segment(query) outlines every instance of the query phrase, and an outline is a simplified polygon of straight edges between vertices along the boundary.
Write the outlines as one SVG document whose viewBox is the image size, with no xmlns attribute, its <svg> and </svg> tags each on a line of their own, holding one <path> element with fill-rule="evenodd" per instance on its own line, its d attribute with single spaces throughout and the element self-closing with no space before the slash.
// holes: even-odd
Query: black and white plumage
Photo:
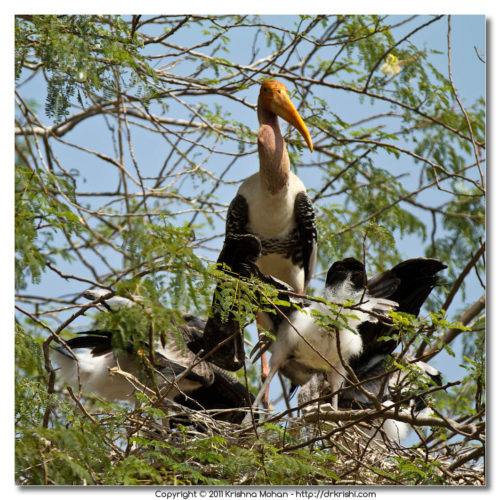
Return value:
<svg viewBox="0 0 500 500">
<path fill-rule="evenodd" d="M 59 345 L 53 348 L 51 357 L 58 369 L 61 380 L 76 387 L 79 381 L 84 392 L 93 393 L 109 401 L 122 401 L 131 403 L 135 401 L 134 392 L 157 387 L 164 398 L 198 410 L 222 410 L 214 414 L 214 418 L 234 422 L 241 422 L 245 413 L 237 409 L 248 407 L 249 397 L 246 388 L 232 376 L 220 368 L 206 361 L 198 362 L 198 354 L 202 349 L 202 332 L 198 327 L 204 323 L 194 316 L 188 323 L 176 327 L 184 343 L 179 343 L 178 335 L 172 331 L 165 334 L 154 344 L 153 359 L 145 359 L 150 348 L 146 344 L 141 352 L 128 348 L 118 348 L 114 345 L 112 332 L 94 331 L 82 332 L 76 337 L 66 341 L 66 346 Z M 129 307 L 134 303 L 123 297 L 113 297 L 118 300 L 103 301 L 110 307 Z M 93 289 L 86 294 L 86 298 L 95 298 L 108 293 Z M 109 372 L 115 367 L 131 375 L 131 377 Z"/>
<path fill-rule="evenodd" d="M 398 365 L 404 365 L 405 369 L 394 369 L 395 356 L 389 355 L 368 369 L 358 373 L 364 383 L 363 388 L 379 398 L 380 402 L 384 403 L 389 402 L 393 403 L 410 398 L 406 404 L 417 412 L 425 409 L 427 405 L 424 398 L 414 393 L 419 389 L 413 381 L 416 377 L 426 386 L 441 386 L 443 382 L 441 372 L 427 363 L 409 358 L 398 359 Z M 369 397 L 357 388 L 347 386 L 340 396 L 339 407 L 356 409 L 373 408 L 373 403 Z"/>
<path fill-rule="evenodd" d="M 426 258 L 414 258 L 403 261 L 391 269 L 383 272 L 370 279 L 367 284 L 367 292 L 376 297 L 385 298 L 398 303 L 396 311 L 411 314 L 417 317 L 423 304 L 439 280 L 438 273 L 448 267 L 436 259 Z M 363 354 L 351 362 L 352 367 L 356 372 L 368 369 L 371 365 L 375 364 L 387 354 L 393 353 L 399 343 L 396 339 L 380 341 L 380 337 L 390 337 L 392 326 L 385 324 L 365 324 L 360 326 L 360 333 L 363 339 Z"/>
<path fill-rule="evenodd" d="M 372 278 L 362 285 L 367 295 L 379 300 L 386 300 L 395 305 L 395 310 L 417 316 L 422 305 L 438 282 L 438 273 L 447 267 L 438 260 L 423 258 L 405 260 L 393 268 Z M 398 345 L 398 341 L 392 338 L 393 327 L 389 321 L 368 321 L 358 324 L 357 329 L 362 341 L 362 349 L 359 355 L 350 359 L 349 364 L 361 381 L 370 378 L 365 374 L 370 373 L 372 368 L 384 360 L 385 356 L 392 353 Z M 358 267 L 358 283 L 360 287 L 365 275 L 362 264 L 349 257 L 342 262 Z M 331 282 L 334 275 L 330 276 L 331 272 L 336 273 L 337 262 L 332 267 L 327 278 L 327 283 Z M 305 377 L 313 374 L 304 370 L 303 382 L 295 385 L 303 385 Z M 382 341 L 381 337 L 386 337 Z"/>
<path fill-rule="evenodd" d="M 391 309 L 395 308 L 398 304 L 391 300 L 371 296 L 366 289 L 366 277 L 364 265 L 355 259 L 349 258 L 334 263 L 328 272 L 323 297 L 326 301 L 337 304 L 342 304 L 349 300 L 361 306 L 362 310 L 353 310 L 342 308 L 337 313 L 333 313 L 327 304 L 319 302 L 309 305 L 302 310 L 291 310 L 286 319 L 282 320 L 276 331 L 276 340 L 267 344 L 271 353 L 270 373 L 255 401 L 255 407 L 260 402 L 274 374 L 279 370 L 292 381 L 293 385 L 303 385 L 317 372 L 326 371 L 328 380 L 334 392 L 338 391 L 344 380 L 346 373 L 345 364 L 362 353 L 363 341 L 357 330 L 362 323 L 376 323 Z M 337 329 L 327 330 L 316 323 L 313 310 L 340 321 L 341 315 L 345 315 L 345 324 Z M 336 400 L 334 395 L 334 407 Z"/>
<path fill-rule="evenodd" d="M 313 144 L 307 127 L 288 96 L 286 86 L 278 81 L 271 80 L 262 82 L 257 105 L 257 113 L 259 122 L 258 141 L 259 171 L 243 182 L 228 209 L 226 221 L 226 238 L 231 235 L 254 234 L 259 238 L 262 246 L 262 253 L 256 263 L 263 275 L 271 275 L 291 286 L 294 291 L 303 294 L 311 278 L 316 263 L 317 243 L 316 219 L 312 203 L 301 180 L 290 169 L 290 161 L 286 145 L 278 121 L 278 116 L 293 126 L 302 135 L 312 153 Z M 237 362 L 228 358 L 228 364 L 219 366 L 232 370 L 242 359 L 241 349 L 234 358 Z M 262 357 L 262 375 L 264 379 L 269 374 L 265 353 Z M 258 315 L 258 325 L 262 321 Z"/>
<path fill-rule="evenodd" d="M 309 133 L 302 119 L 289 99 L 285 85 L 276 81 L 264 81 L 261 86 L 257 110 L 260 127 L 258 133 L 259 172 L 246 179 L 240 187 L 228 210 L 226 222 L 226 235 L 252 233 L 260 238 L 262 246 L 262 254 L 257 263 L 258 267 L 264 275 L 271 275 L 290 285 L 295 291 L 302 293 L 310 280 L 316 260 L 317 238 L 315 214 L 311 201 L 301 180 L 290 171 L 290 162 L 286 146 L 278 122 L 278 115 L 296 128 L 305 139 L 311 151 L 313 147 Z"/>
<path fill-rule="evenodd" d="M 409 392 L 413 393 L 418 389 L 411 381 L 416 377 L 429 385 L 442 386 L 442 378 L 440 372 L 428 364 L 421 361 L 416 361 L 407 357 L 398 363 L 407 365 L 407 370 L 394 369 L 394 352 L 399 342 L 392 338 L 393 327 L 385 322 L 369 322 L 359 325 L 358 330 L 363 341 L 363 349 L 360 355 L 351 359 L 349 364 L 359 381 L 363 382 L 363 388 L 377 397 L 384 406 L 391 406 L 407 397 Z M 417 258 L 407 260 L 367 281 L 367 292 L 371 295 L 388 299 L 397 303 L 397 311 L 417 316 L 424 302 L 438 282 L 438 273 L 447 267 L 436 259 Z M 314 373 L 303 385 L 298 396 L 299 404 L 316 399 L 322 394 L 330 394 L 332 390 L 322 374 Z M 373 407 L 373 402 L 364 392 L 346 384 L 339 397 L 338 407 L 345 409 L 364 409 Z M 401 411 L 424 416 L 430 412 L 426 399 L 415 394 Z M 410 425 L 388 419 L 384 424 L 385 432 L 393 439 L 403 439 L 409 431 Z M 408 377 L 410 372 L 414 377 Z"/>
<path fill-rule="evenodd" d="M 83 292 L 83 297 L 94 302 L 100 299 L 100 304 L 110 311 L 119 309 L 125 307 L 132 307 L 143 301 L 142 297 L 133 296 L 133 300 L 126 297 L 116 295 L 111 290 L 103 289 L 90 289 Z"/>
<path fill-rule="evenodd" d="M 208 359 L 213 363 L 225 369 L 233 371 L 237 370 L 243 366 L 245 356 L 243 342 L 243 326 L 235 316 L 239 309 L 238 299 L 233 301 L 234 312 L 231 308 L 224 316 L 220 303 L 222 292 L 222 283 L 217 283 L 215 291 L 210 316 L 207 320 L 203 335 L 203 346 L 206 353 L 213 352 Z M 291 287 L 285 283 L 271 276 L 264 276 L 257 265 L 262 250 L 259 238 L 252 234 L 228 234 L 217 262 L 218 267 L 228 275 L 238 278 L 256 278 L 280 290 L 291 291 Z M 275 322 L 276 316 L 264 314 L 266 326 Z M 257 299 L 260 294 L 256 293 Z"/>
<path fill-rule="evenodd" d="M 92 392 L 106 399 L 133 402 L 134 398 L 135 386 L 127 378 L 119 376 L 111 376 L 109 370 L 117 366 L 123 371 L 129 373 L 146 385 L 150 384 L 148 371 L 145 364 L 141 359 L 141 354 L 130 350 L 118 349 L 113 346 L 113 333 L 105 331 L 94 330 L 79 333 L 76 337 L 65 342 L 78 359 L 82 387 L 85 392 Z M 166 397 L 172 399 L 181 392 L 189 392 L 203 385 L 210 385 L 213 381 L 213 373 L 206 363 L 201 363 L 193 368 L 189 374 L 178 384 L 177 379 L 195 359 L 195 355 L 187 349 L 184 353 L 173 336 L 164 343 L 158 342 L 154 349 L 153 367 L 159 372 L 158 377 L 164 379 L 158 381 L 164 386 L 173 385 L 167 391 Z M 78 374 L 77 365 L 70 351 L 64 347 L 56 346 L 53 358 L 60 369 L 62 378 L 72 385 L 76 385 Z M 179 329 L 186 343 L 191 340 L 188 329 L 181 327 Z"/>
<path fill-rule="evenodd" d="M 259 179 L 249 178 L 240 188 L 237 195 L 230 204 L 226 221 L 226 234 L 242 234 L 251 233 L 257 235 L 261 241 L 262 249 L 262 254 L 257 263 L 259 268 L 264 275 L 272 275 L 290 285 L 296 292 L 303 293 L 311 278 L 316 261 L 317 243 L 317 236 L 315 214 L 312 204 L 301 181 L 297 177 L 293 181 L 293 186 L 288 188 L 282 199 L 269 196 L 269 200 L 264 199 L 258 200 L 256 185 Z M 248 203 L 247 199 L 253 200 Z"/>
</svg>

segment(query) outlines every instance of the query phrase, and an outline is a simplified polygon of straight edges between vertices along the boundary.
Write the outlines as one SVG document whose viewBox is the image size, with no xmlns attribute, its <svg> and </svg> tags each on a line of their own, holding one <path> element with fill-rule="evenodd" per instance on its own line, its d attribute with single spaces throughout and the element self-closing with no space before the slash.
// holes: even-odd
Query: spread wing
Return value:
<svg viewBox="0 0 500 500">
<path fill-rule="evenodd" d="M 421 307 L 438 282 L 437 273 L 447 267 L 439 261 L 434 259 L 420 258 L 405 260 L 393 268 L 370 279 L 367 284 L 368 293 L 373 297 L 384 298 L 398 303 L 397 311 L 418 315 Z M 362 365 L 369 366 L 380 360 L 386 355 L 392 353 L 397 346 L 398 341 L 394 339 L 382 341 L 377 340 L 383 336 L 390 336 L 393 327 L 379 323 L 363 323 L 359 328 L 363 341 L 363 354 L 351 363 L 355 370 L 361 369 Z"/>
</svg>

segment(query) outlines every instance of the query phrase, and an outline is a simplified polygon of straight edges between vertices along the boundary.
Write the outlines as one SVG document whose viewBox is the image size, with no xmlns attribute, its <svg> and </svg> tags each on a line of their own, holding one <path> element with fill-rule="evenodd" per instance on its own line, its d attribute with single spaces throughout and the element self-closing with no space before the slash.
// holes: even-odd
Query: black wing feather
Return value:
<svg viewBox="0 0 500 500">
<path fill-rule="evenodd" d="M 215 290 L 212 305 L 212 312 L 206 323 L 203 335 L 203 342 L 206 353 L 219 346 L 220 346 L 210 357 L 209 361 L 222 368 L 232 371 L 238 370 L 244 363 L 243 331 L 240 323 L 235 318 L 231 310 L 226 321 L 223 321 L 223 312 L 218 299 L 221 295 L 222 288 L 218 283 Z M 238 235 L 231 233 L 226 236 L 225 242 L 217 263 L 227 273 L 234 276 L 249 278 L 253 275 L 262 276 L 256 264 L 261 252 L 261 247 L 259 238 L 251 234 Z M 220 344 L 230 338 L 232 339 L 221 345 Z"/>
<path fill-rule="evenodd" d="M 439 261 L 434 259 L 416 258 L 402 262 L 390 270 L 384 272 L 370 279 L 367 284 L 368 292 L 372 296 L 389 299 L 398 303 L 397 311 L 418 315 L 422 305 L 438 282 L 437 273 L 447 267 Z M 374 358 L 379 359 L 385 355 L 392 353 L 397 346 L 397 340 L 378 341 L 379 337 L 391 335 L 392 327 L 378 323 L 367 323 L 360 325 L 359 330 L 363 340 L 363 352 L 360 357 L 350 363 L 355 371 L 361 371 L 363 366 L 370 365 Z"/>
<path fill-rule="evenodd" d="M 254 399 L 252 395 L 248 393 L 245 387 L 232 376 L 223 370 L 214 366 L 214 383 L 209 387 L 202 387 L 190 393 L 188 397 L 182 394 L 174 398 L 176 402 L 194 410 L 227 410 L 213 415 L 215 419 L 236 423 L 241 423 L 247 412 L 238 409 L 244 409 L 249 407 L 249 395 L 250 397 L 250 405 Z"/>
<path fill-rule="evenodd" d="M 248 233 L 249 213 L 248 204 L 244 196 L 237 194 L 230 204 L 228 208 L 226 219 L 226 235 L 235 234 L 244 234 Z"/>
<path fill-rule="evenodd" d="M 306 288 L 311 278 L 316 260 L 317 244 L 317 231 L 315 211 L 311 200 L 306 192 L 300 192 L 296 197 L 294 207 L 297 229 L 299 234 L 300 248 L 302 256 L 302 261 L 304 269 L 304 288 Z"/>
<path fill-rule="evenodd" d="M 113 348 L 112 343 L 112 336 L 111 332 L 94 330 L 92 331 L 78 332 L 79 336 L 66 341 L 66 343 L 71 349 L 86 348 L 91 349 L 91 354 L 94 356 L 99 356 L 104 355 L 112 351 Z M 56 349 L 63 354 L 67 355 L 72 358 L 74 357 L 63 347 L 57 347 Z"/>
</svg>

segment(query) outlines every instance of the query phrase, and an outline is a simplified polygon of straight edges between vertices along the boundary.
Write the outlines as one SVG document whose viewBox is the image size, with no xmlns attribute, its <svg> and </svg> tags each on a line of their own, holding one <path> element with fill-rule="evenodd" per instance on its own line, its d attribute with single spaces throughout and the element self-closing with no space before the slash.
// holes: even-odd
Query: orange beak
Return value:
<svg viewBox="0 0 500 500">
<path fill-rule="evenodd" d="M 262 82 L 259 98 L 262 104 L 266 109 L 279 116 L 299 131 L 306 142 L 311 152 L 313 151 L 313 146 L 311 138 L 307 128 L 303 120 L 297 111 L 289 97 L 287 91 L 286 86 L 280 82 L 273 80 Z"/>
</svg>

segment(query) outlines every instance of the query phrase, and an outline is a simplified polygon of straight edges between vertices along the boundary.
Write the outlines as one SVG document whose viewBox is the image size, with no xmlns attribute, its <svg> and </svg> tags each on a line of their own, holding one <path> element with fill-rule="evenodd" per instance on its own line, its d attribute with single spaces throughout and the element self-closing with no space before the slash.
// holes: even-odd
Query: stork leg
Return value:
<svg viewBox="0 0 500 500">
<path fill-rule="evenodd" d="M 332 402 L 332 406 L 334 410 L 338 410 L 338 392 L 342 386 L 346 373 L 343 367 L 340 365 L 334 367 L 337 368 L 337 371 L 333 369 L 328 370 L 327 374 L 327 378 L 333 392 Z"/>
<path fill-rule="evenodd" d="M 271 367 L 270 371 L 263 384 L 261 389 L 258 394 L 253 404 L 253 408 L 257 408 L 259 404 L 265 395 L 269 393 L 269 387 L 272 380 L 274 376 L 280 367 L 280 363 L 278 363 Z"/>
<path fill-rule="evenodd" d="M 269 375 L 270 371 L 269 364 L 267 358 L 267 354 L 264 352 L 261 357 L 261 379 L 264 384 Z M 257 313 L 257 327 L 259 338 L 260 339 L 263 334 L 261 333 L 262 319 L 260 313 Z M 269 384 L 265 393 L 263 397 L 263 404 L 266 409 L 269 407 Z"/>
<path fill-rule="evenodd" d="M 288 353 L 286 350 L 282 350 L 282 351 L 278 353 L 274 353 L 271 357 L 270 364 L 270 371 L 253 403 L 252 408 L 257 409 L 259 404 L 263 399 L 266 394 L 268 394 L 270 384 L 274 376 L 280 368 L 287 357 Z M 248 425 L 251 421 L 251 416 L 249 413 L 245 418 L 242 423 L 244 425 Z"/>
<path fill-rule="evenodd" d="M 268 378 L 270 371 L 269 363 L 268 363 L 265 351 L 261 356 L 261 378 L 263 383 Z M 257 328 L 259 337 L 259 341 L 262 335 L 261 333 L 261 329 L 263 322 L 261 313 L 257 313 Z M 267 388 L 262 400 L 263 406 L 267 409 L 269 406 L 269 385 L 268 383 Z M 301 294 L 305 293 L 305 289 L 296 291 Z"/>
</svg>

